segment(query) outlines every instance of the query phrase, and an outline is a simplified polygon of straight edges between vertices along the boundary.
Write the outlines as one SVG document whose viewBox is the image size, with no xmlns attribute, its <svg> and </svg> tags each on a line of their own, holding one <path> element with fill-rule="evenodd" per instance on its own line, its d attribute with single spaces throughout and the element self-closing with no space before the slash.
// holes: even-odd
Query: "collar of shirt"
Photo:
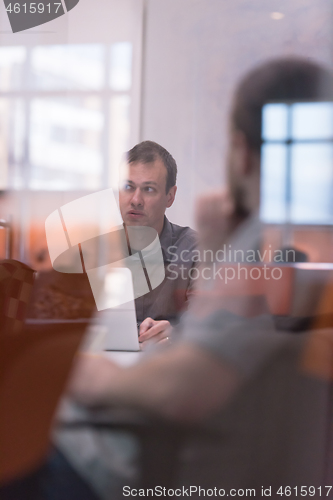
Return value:
<svg viewBox="0 0 333 500">
<path fill-rule="evenodd" d="M 165 215 L 164 217 L 164 223 L 162 231 L 160 235 L 160 242 L 162 249 L 163 258 L 165 262 L 171 262 L 172 260 L 172 255 L 170 254 L 168 249 L 173 245 L 174 236 L 173 233 L 172 225 Z"/>
</svg>

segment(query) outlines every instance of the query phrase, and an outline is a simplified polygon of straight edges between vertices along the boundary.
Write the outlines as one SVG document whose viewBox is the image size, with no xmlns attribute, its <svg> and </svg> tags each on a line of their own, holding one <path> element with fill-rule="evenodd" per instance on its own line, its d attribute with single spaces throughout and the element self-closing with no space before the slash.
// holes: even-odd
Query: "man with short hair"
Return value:
<svg viewBox="0 0 333 500">
<path fill-rule="evenodd" d="M 224 438 L 222 443 L 211 456 L 209 449 L 194 448 L 186 454 L 187 465 L 182 471 L 185 485 L 186 470 L 192 472 L 188 483 L 226 488 L 249 488 L 255 484 L 259 497 L 260 485 L 306 484 L 307 474 L 311 485 L 310 468 L 305 467 L 298 469 L 297 455 L 293 457 L 286 468 L 286 456 L 280 451 L 292 441 L 286 429 L 283 439 L 278 433 L 281 423 L 276 416 L 285 407 L 287 394 L 292 416 L 294 407 L 292 402 L 305 382 L 291 356 L 291 349 L 295 342 L 302 345 L 303 339 L 277 333 L 269 316 L 262 308 L 247 315 L 245 281 L 234 282 L 230 311 L 216 292 L 216 283 L 211 280 L 203 283 L 202 293 L 191 301 L 190 308 L 181 325 L 182 335 L 173 345 L 129 368 L 120 368 L 104 357 L 82 356 L 76 366 L 69 390 L 76 403 L 90 407 L 115 406 L 137 409 L 177 421 L 202 423 Z M 332 76 L 317 65 L 301 59 L 274 61 L 255 69 L 243 80 L 236 94 L 231 119 L 229 166 L 230 191 L 228 195 L 208 197 L 199 205 L 198 216 L 201 233 L 201 244 L 208 248 L 216 248 L 225 241 L 240 242 L 242 226 L 246 232 L 250 217 L 259 207 L 261 110 L 266 101 L 276 100 L 332 98 Z M 131 474 L 134 447 L 127 448 L 127 460 L 123 456 L 129 443 L 123 443 L 122 450 L 102 485 L 82 464 L 76 463 L 76 467 L 104 500 L 122 496 L 121 486 L 135 484 L 135 474 Z M 127 476 L 123 471 L 124 459 L 128 463 Z M 302 461 L 309 459 L 304 445 Z M 271 365 L 277 369 L 273 374 L 268 370 Z M 69 430 L 67 437 L 70 444 L 72 437 Z M 254 240 L 258 235 L 247 232 Z M 69 456 L 75 462 L 73 451 Z M 276 499 L 277 487 L 273 495 Z"/>
<path fill-rule="evenodd" d="M 152 141 L 144 141 L 133 147 L 126 155 L 126 168 L 122 170 L 121 183 L 119 197 L 119 204 L 122 217 L 126 226 L 147 226 L 156 230 L 160 239 L 165 269 L 165 278 L 159 286 L 135 300 L 137 320 L 140 324 L 139 339 L 143 347 L 151 341 L 165 341 L 170 334 L 170 322 L 174 321 L 186 305 L 193 283 L 191 279 L 191 270 L 194 265 L 192 257 L 196 244 L 196 233 L 188 227 L 184 227 L 171 223 L 165 215 L 165 211 L 174 203 L 176 193 L 177 165 L 171 154 L 163 147 Z M 186 257 L 182 262 L 181 255 Z"/>
</svg>

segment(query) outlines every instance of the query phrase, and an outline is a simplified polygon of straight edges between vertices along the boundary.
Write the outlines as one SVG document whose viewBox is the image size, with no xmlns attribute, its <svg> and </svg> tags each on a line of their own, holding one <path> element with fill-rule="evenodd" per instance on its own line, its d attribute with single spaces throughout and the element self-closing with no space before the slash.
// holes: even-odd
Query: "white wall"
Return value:
<svg viewBox="0 0 333 500">
<path fill-rule="evenodd" d="M 179 167 L 178 194 L 176 204 L 169 211 L 169 218 L 180 224 L 193 224 L 193 205 L 196 194 L 222 185 L 225 179 L 225 160 L 227 144 L 227 116 L 233 89 L 239 78 L 255 64 L 275 56 L 300 55 L 332 65 L 332 24 L 333 4 L 330 0 L 199 0 L 147 0 L 146 50 L 144 78 L 142 139 L 150 139 L 159 142 L 173 153 Z M 278 21 L 271 19 L 270 14 L 276 11 L 284 13 L 285 17 Z"/>
</svg>

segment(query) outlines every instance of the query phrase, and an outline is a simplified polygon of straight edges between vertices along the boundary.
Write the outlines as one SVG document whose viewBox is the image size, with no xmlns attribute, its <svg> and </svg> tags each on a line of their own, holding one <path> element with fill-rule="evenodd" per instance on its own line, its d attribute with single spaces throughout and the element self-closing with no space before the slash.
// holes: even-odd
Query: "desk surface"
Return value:
<svg viewBox="0 0 333 500">
<path fill-rule="evenodd" d="M 100 408 L 89 408 L 78 405 L 67 397 L 64 397 L 61 401 L 56 414 L 54 422 L 55 428 L 65 426 L 74 426 L 82 424 L 99 423 L 101 424 L 106 423 L 134 423 L 146 422 L 147 417 L 139 412 L 127 409 L 110 407 Z"/>
<path fill-rule="evenodd" d="M 134 364 L 140 360 L 144 352 L 140 351 L 135 352 L 113 351 L 103 351 L 103 355 L 109 359 L 122 366 L 130 366 Z"/>
<path fill-rule="evenodd" d="M 109 422 L 111 414 L 118 422 L 118 412 L 111 409 L 89 409 L 76 404 L 68 398 L 64 397 L 59 406 L 56 417 L 56 424 L 66 424 L 76 422 L 86 422 L 107 419 Z M 134 352 L 112 351 L 102 351 L 100 354 L 122 366 L 129 366 L 134 364 L 140 360 L 143 355 L 143 351 Z M 121 418 L 123 418 L 123 412 L 121 412 Z"/>
</svg>

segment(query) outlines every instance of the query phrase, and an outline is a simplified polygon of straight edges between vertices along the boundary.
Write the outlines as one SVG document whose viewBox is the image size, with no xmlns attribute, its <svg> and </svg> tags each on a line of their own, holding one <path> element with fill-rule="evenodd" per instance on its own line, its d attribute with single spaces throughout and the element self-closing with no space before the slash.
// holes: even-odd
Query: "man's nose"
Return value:
<svg viewBox="0 0 333 500">
<path fill-rule="evenodd" d="M 137 188 L 134 192 L 131 201 L 132 205 L 137 206 L 143 206 L 143 197 L 140 188 Z"/>
</svg>

